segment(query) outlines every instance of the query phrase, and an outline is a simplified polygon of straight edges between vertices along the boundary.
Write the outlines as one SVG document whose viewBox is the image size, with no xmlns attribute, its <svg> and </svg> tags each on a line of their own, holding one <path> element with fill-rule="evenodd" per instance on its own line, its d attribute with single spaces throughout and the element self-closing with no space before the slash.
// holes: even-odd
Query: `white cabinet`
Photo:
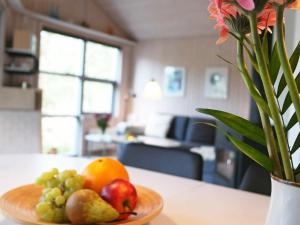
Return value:
<svg viewBox="0 0 300 225">
<path fill-rule="evenodd" d="M 0 154 L 5 153 L 34 153 L 41 152 L 41 112 L 40 107 L 41 91 L 34 89 L 27 89 L 4 87 L 0 88 Z"/>
</svg>

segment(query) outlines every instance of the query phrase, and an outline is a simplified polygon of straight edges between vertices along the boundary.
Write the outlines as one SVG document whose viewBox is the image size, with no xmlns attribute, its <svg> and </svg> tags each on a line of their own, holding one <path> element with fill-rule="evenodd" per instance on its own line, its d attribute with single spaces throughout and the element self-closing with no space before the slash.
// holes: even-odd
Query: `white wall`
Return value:
<svg viewBox="0 0 300 225">
<path fill-rule="evenodd" d="M 0 110 L 0 154 L 7 153 L 41 153 L 42 150 L 41 145 L 41 113 L 37 111 L 12 111 Z"/>
<path fill-rule="evenodd" d="M 218 46 L 215 44 L 217 36 L 204 36 L 202 37 L 180 38 L 142 41 L 137 44 L 134 50 L 133 79 L 133 91 L 137 96 L 133 101 L 133 107 L 131 111 L 138 114 L 138 118 L 145 121 L 150 113 L 155 112 L 194 116 L 201 116 L 194 110 L 199 107 L 204 107 L 223 110 L 231 112 L 247 118 L 249 114 L 250 97 L 237 70 L 217 57 L 218 54 L 232 62 L 236 62 L 236 45 L 234 40 Z M 186 68 L 186 92 L 184 97 L 164 97 L 158 101 L 147 100 L 142 97 L 142 93 L 146 83 L 152 78 L 159 82 L 160 86 L 163 87 L 164 79 L 164 68 L 167 66 L 182 66 Z M 204 96 L 205 69 L 209 67 L 227 67 L 229 71 L 228 99 L 211 99 Z"/>
</svg>

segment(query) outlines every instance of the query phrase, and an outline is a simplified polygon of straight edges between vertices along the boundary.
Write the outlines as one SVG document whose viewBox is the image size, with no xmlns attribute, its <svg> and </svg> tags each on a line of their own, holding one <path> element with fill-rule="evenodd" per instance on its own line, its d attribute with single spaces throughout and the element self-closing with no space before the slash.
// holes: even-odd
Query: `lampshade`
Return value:
<svg viewBox="0 0 300 225">
<path fill-rule="evenodd" d="M 147 83 L 144 88 L 143 92 L 143 96 L 145 99 L 152 100 L 159 100 L 161 98 L 162 94 L 162 92 L 160 86 L 157 81 L 156 81 L 153 79 L 148 82 Z"/>
</svg>

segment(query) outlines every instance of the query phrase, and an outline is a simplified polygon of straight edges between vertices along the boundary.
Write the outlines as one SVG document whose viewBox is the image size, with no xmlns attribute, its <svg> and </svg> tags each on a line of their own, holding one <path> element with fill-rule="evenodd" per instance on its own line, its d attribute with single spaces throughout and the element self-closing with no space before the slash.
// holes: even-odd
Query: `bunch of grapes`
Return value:
<svg viewBox="0 0 300 225">
<path fill-rule="evenodd" d="M 42 196 L 39 202 L 36 207 L 36 211 L 42 221 L 46 222 L 57 223 L 63 223 L 68 221 L 65 212 L 65 207 L 67 199 L 76 191 L 82 189 L 84 182 L 84 178 L 80 175 L 74 170 L 66 170 L 60 173 L 57 168 L 55 168 L 48 172 L 44 172 L 41 176 L 37 178 L 36 183 L 43 186 Z"/>
</svg>

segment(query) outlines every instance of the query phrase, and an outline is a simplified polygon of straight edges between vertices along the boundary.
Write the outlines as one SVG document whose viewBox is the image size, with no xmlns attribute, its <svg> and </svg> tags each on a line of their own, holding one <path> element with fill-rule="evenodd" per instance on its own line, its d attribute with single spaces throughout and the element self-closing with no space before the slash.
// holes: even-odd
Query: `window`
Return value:
<svg viewBox="0 0 300 225">
<path fill-rule="evenodd" d="M 5 28 L 5 23 L 4 19 L 5 21 L 4 9 L 0 0 L 0 55 L 3 56 L 4 54 L 4 44 Z M 0 72 L 2 76 L 3 69 L 3 57 L 0 57 Z M 0 78 L 0 85 L 2 85 L 2 77 L 1 75 Z"/>
<path fill-rule="evenodd" d="M 81 129 L 80 116 L 85 113 L 113 113 L 116 88 L 120 73 L 121 52 L 119 48 L 89 41 L 79 38 L 44 30 L 41 32 L 40 53 L 40 62 L 39 85 L 43 92 L 42 121 L 43 151 L 47 152 L 49 149 L 54 148 L 60 153 L 73 154 L 77 153 L 79 136 Z"/>
</svg>

